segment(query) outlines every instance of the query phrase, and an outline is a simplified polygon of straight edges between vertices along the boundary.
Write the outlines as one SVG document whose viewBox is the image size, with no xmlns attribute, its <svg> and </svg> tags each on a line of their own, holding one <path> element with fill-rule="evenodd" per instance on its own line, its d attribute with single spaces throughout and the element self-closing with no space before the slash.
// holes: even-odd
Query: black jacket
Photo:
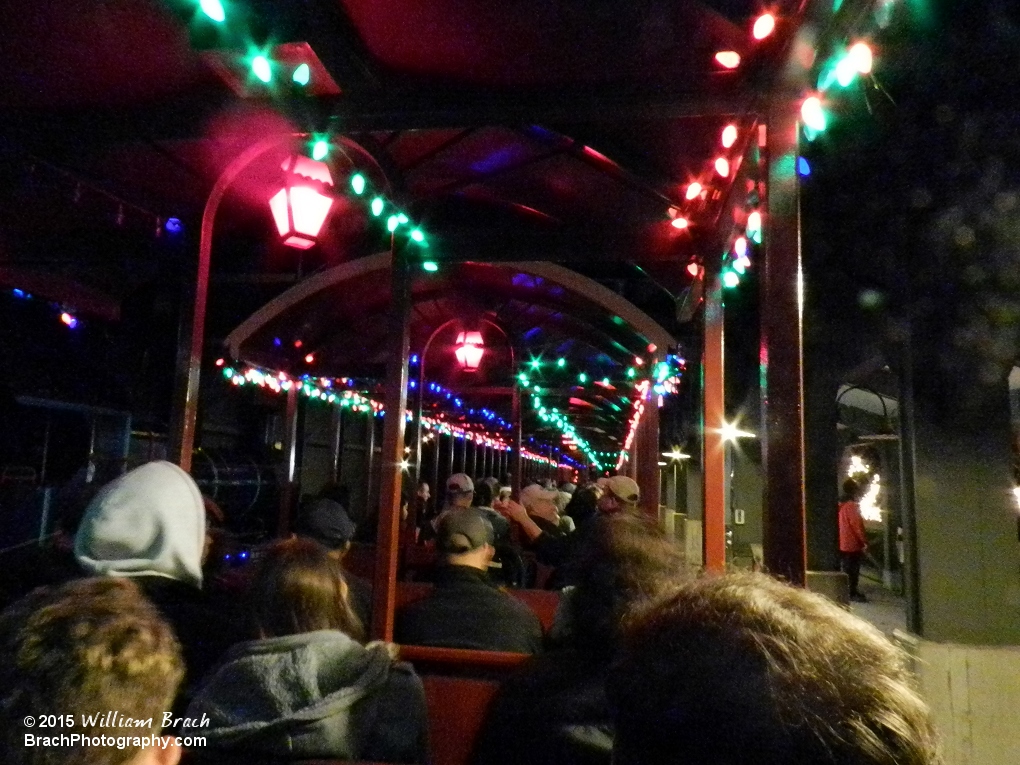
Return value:
<svg viewBox="0 0 1020 765">
<path fill-rule="evenodd" d="M 607 664 L 572 649 L 552 650 L 533 660 L 516 675 L 504 682 L 488 713 L 474 751 L 474 762 L 479 765 L 610 765 L 612 756 L 613 730 L 604 681 Z"/>
<path fill-rule="evenodd" d="M 395 636 L 398 643 L 467 649 L 535 653 L 541 650 L 543 636 L 539 619 L 526 605 L 500 590 L 490 582 L 486 573 L 472 567 L 445 564 L 437 567 L 434 580 L 436 589 L 425 598 L 404 607 L 397 615 Z"/>
</svg>

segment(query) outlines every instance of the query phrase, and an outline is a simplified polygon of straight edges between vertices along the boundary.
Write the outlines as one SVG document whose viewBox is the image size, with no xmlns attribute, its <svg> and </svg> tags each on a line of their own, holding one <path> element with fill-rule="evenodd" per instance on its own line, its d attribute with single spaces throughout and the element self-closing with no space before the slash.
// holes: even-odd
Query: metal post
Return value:
<svg viewBox="0 0 1020 765">
<path fill-rule="evenodd" d="M 900 400 L 900 434 L 899 445 L 900 467 L 900 488 L 904 542 L 903 580 L 906 603 L 906 626 L 908 631 L 922 637 L 924 626 L 920 595 L 920 569 L 917 545 L 916 498 L 914 481 L 916 473 L 915 426 L 915 411 L 912 345 L 910 334 L 912 330 L 908 330 L 900 348 L 899 386 Z"/>
<path fill-rule="evenodd" d="M 276 135 L 258 142 L 233 159 L 218 177 L 206 201 L 202 217 L 198 263 L 190 331 L 190 342 L 188 346 L 180 345 L 178 351 L 174 396 L 170 427 L 170 457 L 186 471 L 190 471 L 196 432 L 197 412 L 211 256 L 215 218 L 220 204 L 229 186 L 239 173 L 261 155 L 293 140 L 292 135 Z"/>
<path fill-rule="evenodd" d="M 724 324 L 721 282 L 717 273 L 710 275 L 706 272 L 706 278 L 709 282 L 705 293 L 703 358 L 702 363 L 702 389 L 703 403 L 702 434 L 704 475 L 703 480 L 703 551 L 705 568 L 711 571 L 724 571 L 726 563 L 725 507 L 727 482 L 725 450 L 721 429 L 725 421 L 724 384 Z"/>
<path fill-rule="evenodd" d="M 343 407 L 337 406 L 333 408 L 331 424 L 332 428 L 331 433 L 331 480 L 335 483 L 339 483 L 342 475 L 344 438 L 345 420 Z"/>
<path fill-rule="evenodd" d="M 287 392 L 284 425 L 283 442 L 285 465 L 283 489 L 280 496 L 280 503 L 277 528 L 277 536 L 281 538 L 286 537 L 290 532 L 291 519 L 297 499 L 297 449 L 298 431 L 299 389 L 297 384 L 292 384 Z"/>
<path fill-rule="evenodd" d="M 659 420 L 658 397 L 650 385 L 645 395 L 644 408 L 636 440 L 640 439 L 639 449 L 641 456 L 637 471 L 637 481 L 640 487 L 641 509 L 647 518 L 659 521 L 661 484 L 659 466 Z M 650 368 L 654 370 L 656 361 L 652 359 Z"/>
<path fill-rule="evenodd" d="M 524 463 L 522 453 L 523 447 L 522 424 L 522 411 L 519 387 L 515 385 L 513 386 L 512 403 L 513 442 L 514 454 L 512 477 L 512 494 L 514 498 L 519 498 L 521 493 Z"/>
<path fill-rule="evenodd" d="M 456 440 L 452 432 L 449 435 L 449 450 L 447 456 L 447 462 L 446 481 L 448 481 L 450 476 L 454 474 L 455 470 L 455 444 Z"/>
<path fill-rule="evenodd" d="M 375 413 L 370 411 L 366 423 L 367 431 L 365 435 L 366 444 L 365 483 L 365 518 L 371 518 L 372 499 L 374 484 L 376 425 Z"/>
<path fill-rule="evenodd" d="M 435 503 L 438 502 L 439 462 L 441 442 L 441 436 L 436 432 L 432 442 L 433 457 L 432 464 L 432 478 L 431 495 L 436 498 L 432 501 Z"/>
<path fill-rule="evenodd" d="M 393 638 L 398 547 L 402 477 L 401 463 L 404 457 L 405 414 L 407 401 L 408 361 L 410 341 L 411 287 L 412 278 L 405 254 L 394 246 L 391 237 L 391 304 L 388 336 L 390 340 L 386 379 L 385 412 L 381 464 L 376 563 L 373 594 L 373 615 L 372 634 L 374 638 L 389 641 Z"/>
</svg>

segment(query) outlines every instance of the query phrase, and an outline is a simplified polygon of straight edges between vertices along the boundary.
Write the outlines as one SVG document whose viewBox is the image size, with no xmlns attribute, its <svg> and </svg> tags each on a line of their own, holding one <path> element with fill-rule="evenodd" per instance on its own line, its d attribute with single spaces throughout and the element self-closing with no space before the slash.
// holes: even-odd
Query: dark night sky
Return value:
<svg viewBox="0 0 1020 765">
<path fill-rule="evenodd" d="M 879 354 L 894 363 L 907 321 L 912 323 L 920 395 L 951 408 L 980 406 L 992 382 L 998 387 L 1020 353 L 1020 107 L 1020 3 L 995 0 L 937 5 L 916 0 L 897 0 L 911 13 L 878 37 L 874 75 L 889 97 L 871 85 L 853 85 L 838 98 L 829 130 L 802 150 L 814 170 L 803 186 L 803 248 L 808 299 L 807 339 L 827 341 L 833 362 L 844 372 Z M 757 380 L 756 335 L 728 333 L 737 375 L 750 386 Z M 731 297 L 727 306 L 736 326 L 749 327 L 756 310 L 750 297 Z"/>
</svg>

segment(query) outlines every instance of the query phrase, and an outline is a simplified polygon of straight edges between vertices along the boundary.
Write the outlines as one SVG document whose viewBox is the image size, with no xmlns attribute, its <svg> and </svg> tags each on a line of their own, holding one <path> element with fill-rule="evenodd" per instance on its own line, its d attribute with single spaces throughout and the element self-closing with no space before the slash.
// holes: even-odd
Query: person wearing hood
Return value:
<svg viewBox="0 0 1020 765">
<path fill-rule="evenodd" d="M 187 717 L 210 720 L 202 732 L 208 749 L 295 759 L 336 759 L 418 764 L 428 760 L 428 717 L 423 685 L 409 664 L 394 661 L 397 647 L 382 642 L 362 644 L 363 627 L 347 600 L 347 587 L 340 564 L 324 547 L 309 539 L 293 538 L 273 544 L 259 563 L 250 592 L 252 632 L 258 638 L 233 647 L 188 708 Z"/>
<path fill-rule="evenodd" d="M 88 505 L 75 537 L 74 554 L 79 566 L 90 575 L 129 578 L 135 582 L 171 624 L 183 647 L 188 675 L 188 684 L 193 686 L 241 634 L 234 622 L 212 604 L 201 590 L 203 582 L 202 566 L 207 540 L 204 502 L 198 487 L 190 475 L 176 465 L 165 461 L 154 461 L 132 470 L 104 486 Z"/>
</svg>

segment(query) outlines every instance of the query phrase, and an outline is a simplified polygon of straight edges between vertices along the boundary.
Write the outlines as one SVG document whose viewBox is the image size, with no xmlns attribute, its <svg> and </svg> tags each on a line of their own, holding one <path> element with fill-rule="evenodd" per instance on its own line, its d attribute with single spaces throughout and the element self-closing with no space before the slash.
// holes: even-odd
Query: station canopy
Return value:
<svg viewBox="0 0 1020 765">
<path fill-rule="evenodd" d="M 243 152 L 275 135 L 280 138 L 238 171 L 213 224 L 213 315 L 228 317 L 230 360 L 292 375 L 382 380 L 390 299 L 389 245 L 406 248 L 414 268 L 411 353 L 418 356 L 435 333 L 423 378 L 455 393 L 466 410 L 483 407 L 509 417 L 509 389 L 527 378 L 525 429 L 555 441 L 556 427 L 538 418 L 540 406 L 566 417 L 597 453 L 619 451 L 640 381 L 658 382 L 652 361 L 669 363 L 671 380 L 699 350 L 689 323 L 698 314 L 705 261 L 729 249 L 765 200 L 765 102 L 792 44 L 808 3 L 780 0 L 766 7 L 744 0 L 514 0 L 506 2 L 391 0 L 122 0 L 102 4 L 42 0 L 31 4 L 4 2 L 0 78 L 6 151 L 64 174 L 103 201 L 118 200 L 118 226 L 159 228 L 176 216 L 196 243 L 203 208 L 217 178 Z M 314 248 L 299 252 L 281 244 L 267 201 L 283 187 L 288 157 L 319 154 L 331 172 L 333 207 Z M 13 229 L 43 231 L 52 243 L 97 223 L 95 211 L 54 184 L 49 205 L 21 210 Z M 99 248 L 60 270 L 87 290 L 102 289 L 115 303 L 137 264 Z M 464 372 L 451 351 L 460 333 L 478 329 L 486 350 L 477 372 Z M 7 246 L 8 282 L 31 260 L 15 232 Z M 757 21 L 766 9 L 775 17 L 774 30 Z M 246 284 L 243 299 L 231 293 L 231 285 Z M 292 287 L 282 275 L 300 273 Z"/>
</svg>

